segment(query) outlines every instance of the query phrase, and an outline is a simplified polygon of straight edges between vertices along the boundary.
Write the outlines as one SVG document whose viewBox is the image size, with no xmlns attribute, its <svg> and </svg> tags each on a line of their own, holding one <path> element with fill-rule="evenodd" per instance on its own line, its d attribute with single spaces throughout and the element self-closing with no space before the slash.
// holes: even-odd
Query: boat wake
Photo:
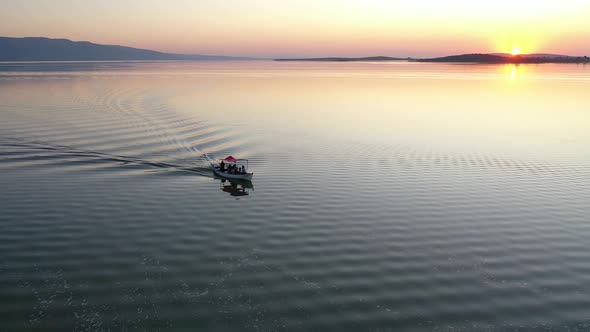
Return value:
<svg viewBox="0 0 590 332">
<path fill-rule="evenodd" d="M 223 127 L 191 115 L 184 115 L 169 103 L 174 94 L 169 91 L 146 88 L 132 89 L 114 86 L 101 79 L 87 85 L 88 92 L 71 93 L 71 87 L 67 83 L 54 85 L 54 94 L 72 97 L 55 104 L 48 102 L 51 96 L 45 96 L 44 90 L 36 91 L 40 98 L 19 100 L 20 96 L 15 92 L 15 100 L 3 106 L 2 142 L 1 153 L 12 155 L 0 161 L 0 165 L 17 165 L 18 160 L 32 165 L 50 161 L 80 164 L 115 162 L 119 164 L 183 171 L 212 177 L 212 154 L 227 155 L 248 143 L 243 140 L 236 139 L 234 133 Z M 13 149 L 7 152 L 9 146 L 22 148 L 28 155 L 21 155 Z"/>
<path fill-rule="evenodd" d="M 14 164 L 18 164 L 22 167 L 28 165 L 37 165 L 49 163 L 56 164 L 74 164 L 91 163 L 98 166 L 106 163 L 127 166 L 136 166 L 157 169 L 164 169 L 170 171 L 176 171 L 189 172 L 195 175 L 213 177 L 213 173 L 208 163 L 209 158 L 204 155 L 202 155 L 191 164 L 182 164 L 149 160 L 127 155 L 110 154 L 96 151 L 90 151 L 78 149 L 74 147 L 62 145 L 53 145 L 45 142 L 27 141 L 21 139 L 8 137 L 0 137 L 0 166 L 10 167 Z"/>
</svg>

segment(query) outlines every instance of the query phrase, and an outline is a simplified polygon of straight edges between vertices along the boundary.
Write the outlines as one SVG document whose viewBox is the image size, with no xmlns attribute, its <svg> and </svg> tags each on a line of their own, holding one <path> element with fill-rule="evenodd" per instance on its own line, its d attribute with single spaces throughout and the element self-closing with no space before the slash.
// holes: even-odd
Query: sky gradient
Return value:
<svg viewBox="0 0 590 332">
<path fill-rule="evenodd" d="M 577 55 L 590 55 L 590 19 L 590 1 L 574 0 L 563 1 L 523 0 L 469 1 L 463 0 L 441 1 L 384 1 L 371 0 L 361 1 L 333 0 L 317 1 L 277 1 L 267 0 L 253 1 L 231 0 L 224 1 L 154 0 L 39 0 L 17 1 L 0 0 L 0 35 L 12 37 L 38 36 L 84 40 L 105 44 L 116 44 L 168 52 L 271 57 L 315 56 L 363 56 L 378 55 L 423 57 L 476 52 L 508 52 L 517 47 L 524 53 L 544 52 Z"/>
</svg>

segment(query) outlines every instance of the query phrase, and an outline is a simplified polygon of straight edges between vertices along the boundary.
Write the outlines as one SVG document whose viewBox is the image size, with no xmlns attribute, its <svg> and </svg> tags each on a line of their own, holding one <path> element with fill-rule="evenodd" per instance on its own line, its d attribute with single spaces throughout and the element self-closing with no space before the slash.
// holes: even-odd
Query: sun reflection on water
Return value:
<svg viewBox="0 0 590 332">
<path fill-rule="evenodd" d="M 508 74 L 509 79 L 512 83 L 513 82 L 520 79 L 519 78 L 523 73 L 521 71 L 522 68 L 517 64 L 510 64 L 505 67 L 505 70 Z"/>
</svg>

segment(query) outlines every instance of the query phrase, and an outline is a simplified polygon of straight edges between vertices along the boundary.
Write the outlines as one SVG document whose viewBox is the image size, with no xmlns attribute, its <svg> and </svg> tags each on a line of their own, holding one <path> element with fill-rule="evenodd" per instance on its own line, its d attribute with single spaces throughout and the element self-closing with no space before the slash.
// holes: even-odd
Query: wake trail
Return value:
<svg viewBox="0 0 590 332">
<path fill-rule="evenodd" d="M 20 138 L 12 137 L 0 136 L 0 140 L 6 141 L 1 144 L 7 146 L 13 146 L 20 147 L 42 151 L 52 151 L 70 156 L 85 158 L 97 158 L 104 160 L 115 162 L 120 162 L 126 164 L 135 164 L 161 168 L 165 168 L 191 172 L 197 175 L 208 177 L 213 177 L 209 167 L 203 167 L 165 162 L 159 162 L 133 156 L 112 154 L 98 151 L 80 149 L 72 146 L 51 144 L 51 143 L 40 141 L 32 141 Z M 206 154 L 202 154 L 210 164 L 211 160 Z"/>
</svg>

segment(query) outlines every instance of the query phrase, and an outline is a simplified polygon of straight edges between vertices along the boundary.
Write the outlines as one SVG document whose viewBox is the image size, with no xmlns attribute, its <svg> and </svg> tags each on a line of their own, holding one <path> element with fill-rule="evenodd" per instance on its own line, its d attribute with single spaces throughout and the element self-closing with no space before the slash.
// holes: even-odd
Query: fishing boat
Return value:
<svg viewBox="0 0 590 332">
<path fill-rule="evenodd" d="M 248 172 L 248 159 L 239 159 L 232 156 L 228 156 L 227 158 L 221 159 L 218 164 L 211 164 L 213 169 L 214 173 L 221 177 L 229 179 L 238 179 L 251 181 L 253 174 L 252 172 Z M 241 171 L 243 166 L 244 172 Z"/>
</svg>

